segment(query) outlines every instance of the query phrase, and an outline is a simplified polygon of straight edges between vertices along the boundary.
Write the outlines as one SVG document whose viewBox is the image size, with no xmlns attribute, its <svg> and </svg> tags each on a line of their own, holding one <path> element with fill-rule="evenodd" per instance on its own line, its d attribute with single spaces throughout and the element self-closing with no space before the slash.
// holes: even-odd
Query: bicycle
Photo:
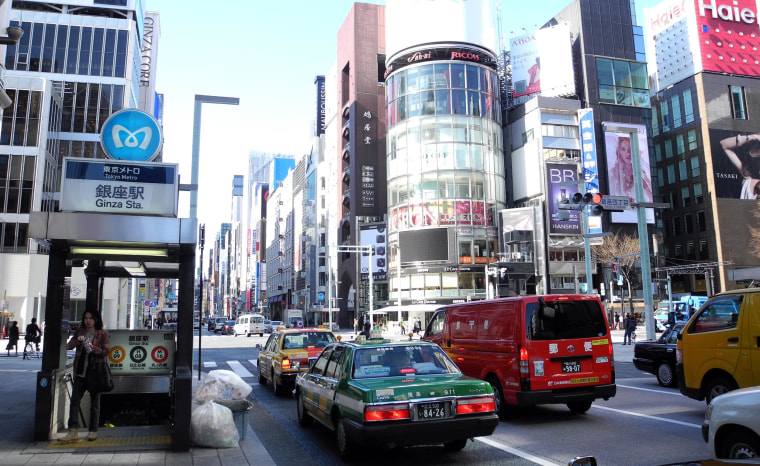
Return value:
<svg viewBox="0 0 760 466">
<path fill-rule="evenodd" d="M 38 343 L 31 341 L 27 341 L 23 353 L 23 359 L 31 359 L 35 357 L 40 360 L 41 354 L 38 347 Z"/>
</svg>

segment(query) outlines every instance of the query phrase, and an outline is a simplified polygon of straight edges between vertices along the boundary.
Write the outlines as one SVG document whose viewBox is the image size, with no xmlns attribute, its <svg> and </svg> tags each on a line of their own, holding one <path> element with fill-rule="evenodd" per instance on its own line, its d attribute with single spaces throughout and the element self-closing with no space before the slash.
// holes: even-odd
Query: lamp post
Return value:
<svg viewBox="0 0 760 466">
<path fill-rule="evenodd" d="M 202 349 L 201 338 L 202 334 L 203 300 L 203 290 L 204 286 L 203 277 L 203 255 L 205 240 L 205 224 L 201 224 L 199 227 L 199 232 L 198 239 L 200 250 L 200 266 L 199 270 L 200 274 L 198 305 L 199 311 L 199 324 L 198 335 L 199 339 L 198 356 L 198 381 L 201 377 L 201 355 Z"/>
<path fill-rule="evenodd" d="M 201 116 L 201 107 L 203 103 L 207 103 L 233 105 L 239 105 L 239 98 L 202 95 L 196 94 L 194 104 L 193 136 L 192 145 L 191 185 L 190 204 L 190 218 L 197 218 L 198 179 L 199 171 L 199 152 L 200 138 Z"/>
</svg>

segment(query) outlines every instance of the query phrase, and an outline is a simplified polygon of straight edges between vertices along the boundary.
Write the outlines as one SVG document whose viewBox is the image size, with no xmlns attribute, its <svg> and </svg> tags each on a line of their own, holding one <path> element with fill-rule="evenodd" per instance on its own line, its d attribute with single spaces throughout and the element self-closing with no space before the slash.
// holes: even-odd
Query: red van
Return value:
<svg viewBox="0 0 760 466">
<path fill-rule="evenodd" d="M 499 417 L 506 418 L 509 406 L 528 406 L 540 404 L 565 403 L 573 413 L 585 413 L 595 399 L 613 397 L 616 392 L 613 349 L 609 327 L 603 307 L 597 296 L 589 295 L 534 295 L 450 305 L 437 310 L 428 324 L 423 339 L 437 343 L 454 361 L 465 375 L 488 381 L 493 387 Z"/>
</svg>

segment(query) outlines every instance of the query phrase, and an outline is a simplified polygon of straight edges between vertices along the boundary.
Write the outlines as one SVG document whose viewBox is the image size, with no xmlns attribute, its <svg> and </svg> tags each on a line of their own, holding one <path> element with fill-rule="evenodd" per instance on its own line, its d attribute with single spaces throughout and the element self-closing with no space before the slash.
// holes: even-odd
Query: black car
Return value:
<svg viewBox="0 0 760 466">
<path fill-rule="evenodd" d="M 210 331 L 215 331 L 216 325 L 216 320 L 213 318 L 209 318 L 207 321 L 207 330 Z"/>
<path fill-rule="evenodd" d="M 665 387 L 673 387 L 677 386 L 677 379 L 675 375 L 677 338 L 685 326 L 685 322 L 679 322 L 673 327 L 667 327 L 661 336 L 656 340 L 639 341 L 635 343 L 633 363 L 637 369 L 656 375 L 659 384 Z"/>
</svg>

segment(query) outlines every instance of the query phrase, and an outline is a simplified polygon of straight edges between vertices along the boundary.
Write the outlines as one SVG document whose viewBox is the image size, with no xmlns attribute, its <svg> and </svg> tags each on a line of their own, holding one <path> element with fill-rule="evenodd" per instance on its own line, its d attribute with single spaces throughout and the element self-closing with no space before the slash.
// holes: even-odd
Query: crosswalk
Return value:
<svg viewBox="0 0 760 466">
<path fill-rule="evenodd" d="M 257 368 L 257 359 L 250 359 L 246 361 L 232 360 L 225 361 L 218 364 L 216 361 L 207 361 L 203 362 L 203 368 L 208 370 L 223 369 L 231 370 L 243 379 L 256 377 L 259 375 L 253 373 L 246 367 L 245 363 L 249 363 L 252 367 Z"/>
</svg>

